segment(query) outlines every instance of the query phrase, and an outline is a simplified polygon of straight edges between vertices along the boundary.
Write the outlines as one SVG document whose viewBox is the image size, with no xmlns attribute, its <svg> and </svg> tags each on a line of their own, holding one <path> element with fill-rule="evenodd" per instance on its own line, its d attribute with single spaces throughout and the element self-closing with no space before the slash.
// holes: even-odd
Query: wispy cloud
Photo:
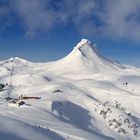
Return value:
<svg viewBox="0 0 140 140">
<path fill-rule="evenodd" d="M 83 22 L 83 20 L 92 15 L 92 11 L 94 7 L 94 2 L 91 0 L 87 0 L 86 4 L 84 0 L 78 1 L 72 0 L 68 1 L 64 0 L 41 0 L 43 1 L 37 0 L 30 0 L 30 2 L 27 0 L 14 0 L 15 6 L 18 16 L 19 16 L 22 23 L 26 30 L 26 34 L 32 36 L 33 36 L 37 33 L 41 32 L 45 32 L 56 26 L 60 24 L 62 24 L 65 26 L 70 23 L 73 23 L 78 26 L 81 21 Z"/>
<path fill-rule="evenodd" d="M 106 6 L 103 11 L 104 12 L 101 12 L 99 17 L 102 22 L 103 22 L 103 26 L 101 26 L 102 31 L 103 29 L 103 34 L 111 36 L 111 37 L 124 38 L 140 41 L 140 14 L 139 16 L 140 8 L 140 1 L 134 0 L 119 0 L 115 1 L 111 0 L 107 0 L 109 1 L 106 1 Z"/>
<path fill-rule="evenodd" d="M 128 39 L 136 41 L 140 41 L 140 14 L 139 16 L 140 8 L 140 1 L 136 0 L 115 0 L 117 1 L 111 0 L 82 0 L 78 1 L 74 0 L 21 0 L 9 0 L 11 8 L 15 13 L 16 17 L 20 20 L 20 22 L 25 30 L 25 34 L 32 37 L 38 34 L 38 33 L 47 32 L 52 29 L 60 26 L 58 25 L 68 26 L 66 25 L 72 24 L 76 27 L 78 31 L 86 36 L 88 35 L 92 35 L 104 36 L 114 38 Z M 4 13 L 0 12 L 0 17 L 5 17 L 8 15 Z M 2 11 L 3 6 L 0 6 L 0 11 Z M 3 26 L 0 24 L 1 28 Z"/>
</svg>

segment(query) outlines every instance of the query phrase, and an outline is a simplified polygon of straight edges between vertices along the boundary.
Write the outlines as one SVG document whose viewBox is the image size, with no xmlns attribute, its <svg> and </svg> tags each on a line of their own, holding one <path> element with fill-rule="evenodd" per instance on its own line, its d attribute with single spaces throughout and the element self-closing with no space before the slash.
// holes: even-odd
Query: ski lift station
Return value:
<svg viewBox="0 0 140 140">
<path fill-rule="evenodd" d="M 16 98 L 15 99 L 12 95 L 12 92 L 14 87 L 13 83 L 14 67 L 14 57 L 13 60 L 10 60 L 11 64 L 12 62 L 12 66 L 13 67 L 9 68 L 10 73 L 9 82 L 5 84 L 1 83 L 0 84 L 0 92 L 6 90 L 7 90 L 6 93 L 6 94 L 5 98 L 1 98 L 0 102 L 2 103 L 6 102 L 9 107 L 19 107 L 25 104 L 26 103 L 23 101 L 27 100 L 34 99 L 32 100 L 39 99 L 42 97 L 30 96 L 24 95 L 24 94 Z"/>
<path fill-rule="evenodd" d="M 21 99 L 16 99 L 11 96 L 11 95 L 13 88 L 13 81 L 12 83 L 13 78 L 12 80 L 13 77 L 12 77 L 14 73 L 14 60 L 13 60 L 9 62 L 12 62 L 12 68 L 9 70 L 11 70 L 10 73 L 10 79 L 9 83 L 4 84 L 0 84 L 0 90 L 4 90 L 3 89 L 6 85 L 7 89 L 6 96 L 4 99 L 8 104 L 9 107 L 19 107 L 24 104 L 25 104 L 25 102 L 20 100 Z"/>
<path fill-rule="evenodd" d="M 9 84 L 6 85 L 8 86 L 7 93 L 7 97 L 5 97 L 5 99 L 8 103 L 8 106 L 11 107 L 19 107 L 25 104 L 26 103 L 22 100 L 35 99 L 40 99 L 40 97 L 30 96 L 22 95 L 18 98 L 16 99 L 11 96 L 13 88 L 13 82 L 14 68 L 14 60 L 13 60 L 9 62 L 12 62 L 12 68 L 9 70 L 11 70 L 10 73 L 10 79 Z"/>
<path fill-rule="evenodd" d="M 11 107 L 20 107 L 20 106 L 25 104 L 25 102 L 23 101 L 16 100 L 12 100 L 8 102 L 8 106 Z"/>
</svg>

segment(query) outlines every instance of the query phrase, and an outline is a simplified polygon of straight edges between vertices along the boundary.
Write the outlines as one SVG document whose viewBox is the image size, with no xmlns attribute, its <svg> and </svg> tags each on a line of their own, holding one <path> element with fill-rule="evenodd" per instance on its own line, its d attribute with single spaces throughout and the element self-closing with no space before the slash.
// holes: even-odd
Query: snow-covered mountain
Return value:
<svg viewBox="0 0 140 140">
<path fill-rule="evenodd" d="M 87 74 L 87 72 L 90 73 L 97 73 L 106 71 L 111 70 L 116 70 L 124 68 L 125 67 L 121 65 L 109 60 L 105 59 L 101 56 L 100 55 L 96 47 L 96 45 L 92 45 L 89 40 L 83 39 L 75 46 L 71 53 L 62 59 L 56 62 L 53 67 L 50 68 L 50 71 L 55 71 L 56 68 L 58 72 L 59 70 L 59 73 L 63 73 L 63 70 L 66 69 L 67 69 L 67 73 L 75 73 L 79 74 L 83 73 Z"/>
<path fill-rule="evenodd" d="M 83 39 L 74 48 L 70 54 L 63 58 L 57 61 L 46 63 L 33 63 L 17 57 L 13 57 L 7 60 L 0 62 L 0 83 L 5 84 L 5 87 L 0 90 L 0 137 L 4 140 L 21 140 L 25 139 L 30 140 L 65 140 L 63 139 L 72 140 L 114 140 L 112 139 L 121 140 L 140 140 L 140 111 L 139 107 L 140 103 L 140 69 L 129 66 L 119 64 L 119 63 L 109 60 L 101 56 L 96 47 L 96 45 L 92 45 L 89 40 Z M 18 107 L 11 107 L 4 97 L 10 96 L 12 98 L 17 99 L 22 95 L 29 97 L 39 97 L 39 99 L 34 99 L 22 100 L 26 103 Z"/>
</svg>

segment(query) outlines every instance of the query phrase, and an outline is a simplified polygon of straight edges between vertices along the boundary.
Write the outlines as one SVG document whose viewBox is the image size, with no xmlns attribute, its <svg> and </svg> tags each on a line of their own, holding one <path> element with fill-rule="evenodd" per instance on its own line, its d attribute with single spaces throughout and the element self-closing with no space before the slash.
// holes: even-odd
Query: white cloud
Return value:
<svg viewBox="0 0 140 140">
<path fill-rule="evenodd" d="M 43 1 L 35 0 L 15 0 L 15 8 L 17 12 L 18 17 L 20 18 L 21 23 L 24 27 L 26 31 L 26 35 L 33 36 L 39 32 L 45 31 L 55 24 L 57 16 L 53 13 L 53 11 L 47 9 L 45 3 Z"/>
<path fill-rule="evenodd" d="M 106 34 L 112 37 L 123 38 L 129 39 L 138 40 L 140 41 L 140 18 L 139 14 L 140 10 L 140 1 L 134 0 L 119 0 L 115 1 L 111 0 L 108 0 L 105 7 L 103 12 L 101 13 L 100 14 L 100 19 L 104 24 L 102 27 L 103 32 L 106 36 Z"/>
<path fill-rule="evenodd" d="M 25 30 L 26 34 L 31 37 L 43 32 L 47 32 L 51 29 L 59 27 L 59 25 L 67 26 L 67 25 L 72 23 L 76 27 L 78 31 L 86 36 L 88 35 L 93 36 L 93 35 L 110 37 L 113 38 L 130 39 L 128 40 L 140 41 L 140 14 L 139 16 L 140 8 L 140 0 L 78 0 L 80 1 L 72 0 L 17 0 L 9 0 L 11 3 L 11 9 L 15 11 L 17 17 L 20 21 Z M 0 10 L 1 12 L 1 7 Z"/>
<path fill-rule="evenodd" d="M 58 1 L 53 2 L 53 6 L 51 4 L 52 0 L 41 0 L 43 1 L 37 0 L 14 0 L 14 7 L 16 10 L 17 14 L 20 19 L 20 20 L 26 31 L 26 35 L 33 36 L 40 32 L 46 32 L 52 28 L 60 24 L 66 25 L 70 23 L 70 22 L 75 24 L 75 25 L 79 26 L 80 21 L 81 22 L 83 23 L 83 20 L 91 16 L 94 8 L 94 4 L 93 0 L 87 0 L 85 4 L 85 0 L 77 1 L 73 0 L 67 1 L 64 0 Z M 55 5 L 58 8 L 54 8 Z"/>
</svg>

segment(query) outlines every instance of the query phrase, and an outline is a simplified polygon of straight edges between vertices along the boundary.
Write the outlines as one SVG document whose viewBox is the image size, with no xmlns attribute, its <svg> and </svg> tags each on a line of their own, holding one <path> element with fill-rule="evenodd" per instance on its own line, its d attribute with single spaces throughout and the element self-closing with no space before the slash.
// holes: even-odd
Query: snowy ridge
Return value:
<svg viewBox="0 0 140 140">
<path fill-rule="evenodd" d="M 57 69 L 57 73 L 62 75 L 63 69 L 67 69 L 67 72 L 70 73 L 74 73 L 79 74 L 83 73 L 83 74 L 87 73 L 91 73 L 95 74 L 96 73 L 105 72 L 111 70 L 111 71 L 114 70 L 124 69 L 125 68 L 124 66 L 114 62 L 108 60 L 101 57 L 96 47 L 96 46 L 91 44 L 90 41 L 86 40 L 87 39 L 82 39 L 74 48 L 71 53 L 67 55 L 67 56 L 60 60 L 56 61 L 56 63 L 54 63 L 54 67 L 51 67 L 50 69 L 51 73 L 53 70 L 54 72 L 56 68 Z M 82 72 L 79 72 L 80 71 Z"/>
<path fill-rule="evenodd" d="M 101 56 L 96 47 L 96 45 L 92 45 L 90 41 L 82 39 L 72 51 L 72 52 L 65 57 L 57 61 L 46 63 L 32 63 L 17 57 L 13 57 L 7 60 L 0 62 L 0 83 L 5 84 L 5 87 L 0 89 L 0 137 L 4 140 L 21 140 L 25 139 L 30 140 L 85 140 L 94 140 L 92 139 L 101 140 L 140 140 L 140 108 L 139 110 L 140 102 L 140 69 L 126 66 L 120 64 L 106 59 Z M 7 97 L 7 92 L 9 91 L 9 87 L 11 87 L 10 97 L 18 99 L 22 95 L 29 97 L 41 97 L 37 100 L 33 99 L 24 100 L 25 104 L 17 108 L 9 107 L 7 101 L 3 98 Z"/>
</svg>

